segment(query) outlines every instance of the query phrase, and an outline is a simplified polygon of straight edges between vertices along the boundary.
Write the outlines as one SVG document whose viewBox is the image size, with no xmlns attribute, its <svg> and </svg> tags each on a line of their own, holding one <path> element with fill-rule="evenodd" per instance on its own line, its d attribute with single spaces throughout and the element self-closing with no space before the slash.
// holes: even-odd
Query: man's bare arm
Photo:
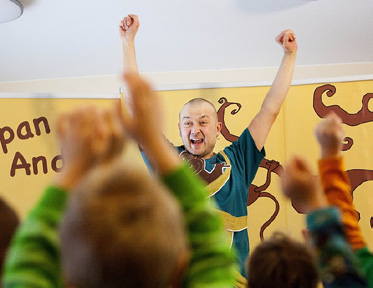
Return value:
<svg viewBox="0 0 373 288">
<path fill-rule="evenodd" d="M 129 14 L 129 15 L 125 17 L 120 21 L 119 26 L 119 33 L 121 42 L 122 52 L 122 69 L 123 73 L 132 73 L 139 74 L 136 58 L 135 47 L 135 37 L 139 28 L 140 23 L 137 15 L 133 14 Z M 123 95 L 124 101 L 125 101 L 130 113 L 132 113 L 131 108 L 133 105 L 130 100 L 130 97 L 128 97 L 128 87 L 126 87 L 126 91 L 124 91 Z"/>
<path fill-rule="evenodd" d="M 284 55 L 279 69 L 270 89 L 265 98 L 259 112 L 253 119 L 249 125 L 248 128 L 259 150 L 263 148 L 271 128 L 279 113 L 283 102 L 289 90 L 291 83 L 295 66 L 296 55 L 297 51 L 297 43 L 293 30 L 284 30 L 276 37 L 276 41 L 283 47 Z"/>
</svg>

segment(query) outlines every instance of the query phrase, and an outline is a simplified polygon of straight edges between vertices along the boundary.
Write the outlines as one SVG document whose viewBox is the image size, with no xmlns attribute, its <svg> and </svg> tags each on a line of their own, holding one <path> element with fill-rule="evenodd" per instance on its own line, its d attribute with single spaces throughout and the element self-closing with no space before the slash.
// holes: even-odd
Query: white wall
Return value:
<svg viewBox="0 0 373 288">
<path fill-rule="evenodd" d="M 278 67 L 272 67 L 268 68 L 257 68 L 226 70 L 212 70 L 180 72 L 146 73 L 142 75 L 151 80 L 156 90 L 165 90 L 222 87 L 259 86 L 265 86 L 270 85 L 276 74 Z M 105 75 L 101 76 L 70 78 L 45 79 L 15 82 L 0 82 L 0 92 L 27 93 L 39 93 L 41 92 L 75 94 L 89 94 L 93 97 L 111 97 L 119 93 L 119 89 L 124 86 L 122 81 L 120 75 Z M 354 63 L 330 65 L 308 66 L 297 66 L 295 70 L 293 81 L 293 85 L 311 83 L 334 82 L 373 79 L 373 63 Z M 61 97 L 71 97 L 71 95 L 61 95 Z M 0 97 L 10 97 L 2 94 Z"/>
</svg>

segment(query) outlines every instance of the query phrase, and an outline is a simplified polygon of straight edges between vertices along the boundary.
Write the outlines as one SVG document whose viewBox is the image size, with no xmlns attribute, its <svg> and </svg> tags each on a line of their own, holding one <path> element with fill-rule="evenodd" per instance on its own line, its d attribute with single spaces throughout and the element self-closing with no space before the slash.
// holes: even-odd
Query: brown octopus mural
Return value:
<svg viewBox="0 0 373 288">
<path fill-rule="evenodd" d="M 361 110 L 354 114 L 350 114 L 339 106 L 335 105 L 327 106 L 323 103 L 322 98 L 323 94 L 332 97 L 336 92 L 336 87 L 329 84 L 316 87 L 313 97 L 313 106 L 314 110 L 319 117 L 323 118 L 329 113 L 333 111 L 341 118 L 344 124 L 354 126 L 373 121 L 373 113 L 368 108 L 368 102 L 373 97 L 373 93 L 367 93 L 362 98 L 362 106 Z M 251 184 L 249 188 L 249 196 L 247 206 L 252 205 L 258 198 L 263 197 L 271 199 L 275 204 L 275 210 L 268 220 L 261 226 L 260 233 L 261 240 L 264 240 L 264 231 L 276 218 L 280 210 L 280 206 L 278 201 L 274 195 L 266 191 L 271 182 L 272 172 L 280 177 L 283 170 L 282 164 L 275 160 L 271 160 L 264 158 L 259 166 L 267 170 L 265 183 L 260 186 Z M 241 103 L 229 102 L 227 98 L 221 97 L 218 101 L 221 106 L 218 108 L 218 119 L 222 124 L 222 128 L 221 133 L 226 140 L 232 142 L 237 140 L 238 136 L 232 134 L 229 130 L 225 123 L 225 116 L 226 111 L 230 110 L 230 114 L 234 115 L 238 113 L 242 107 Z M 373 170 L 357 169 L 352 169 L 347 171 L 349 177 L 351 182 L 352 192 L 352 197 L 356 188 L 366 181 L 373 180 Z M 353 145 L 353 139 L 349 137 L 345 137 L 344 142 L 343 151 L 349 150 Z M 303 212 L 293 204 L 293 208 L 299 213 Z M 373 229 L 373 216 L 370 219 L 370 225 Z"/>
<path fill-rule="evenodd" d="M 361 109 L 357 112 L 353 114 L 348 112 L 337 105 L 326 106 L 323 102 L 322 98 L 324 94 L 329 97 L 335 96 L 336 91 L 336 87 L 330 84 L 326 84 L 316 88 L 314 92 L 313 99 L 313 106 L 316 113 L 320 118 L 323 118 L 331 112 L 333 111 L 335 113 L 341 118 L 343 123 L 350 126 L 357 126 L 369 122 L 373 122 L 373 112 L 368 109 L 369 101 L 373 98 L 373 93 L 366 93 L 362 98 L 362 105 Z M 352 170 L 347 170 L 347 172 L 351 182 L 351 191 L 353 197 L 356 188 L 360 186 L 364 182 L 373 180 L 373 170 L 359 169 L 350 169 Z M 342 151 L 346 151 L 352 148 L 354 142 L 352 138 L 346 136 L 344 140 L 346 143 L 343 147 Z M 373 216 L 370 219 L 370 225 L 373 229 Z"/>
</svg>

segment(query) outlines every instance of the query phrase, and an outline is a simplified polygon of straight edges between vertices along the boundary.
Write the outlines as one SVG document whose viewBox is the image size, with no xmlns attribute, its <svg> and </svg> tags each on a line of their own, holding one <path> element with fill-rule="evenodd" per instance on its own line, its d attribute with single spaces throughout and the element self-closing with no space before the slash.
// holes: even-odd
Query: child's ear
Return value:
<svg viewBox="0 0 373 288">
<path fill-rule="evenodd" d="M 183 250 L 179 255 L 178 260 L 174 269 L 174 272 L 171 279 L 171 288 L 178 288 L 182 287 L 182 284 L 184 276 L 189 266 L 190 258 L 190 252 L 187 250 Z"/>
</svg>

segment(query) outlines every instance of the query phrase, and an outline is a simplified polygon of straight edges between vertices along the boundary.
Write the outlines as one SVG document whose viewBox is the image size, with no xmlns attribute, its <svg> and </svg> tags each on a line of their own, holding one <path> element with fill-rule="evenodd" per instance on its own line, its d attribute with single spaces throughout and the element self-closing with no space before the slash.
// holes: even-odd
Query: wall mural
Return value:
<svg viewBox="0 0 373 288">
<path fill-rule="evenodd" d="M 373 161 L 371 145 L 371 131 L 373 127 L 373 108 L 369 109 L 369 103 L 373 95 L 373 80 L 363 81 L 299 85 L 292 86 L 290 90 L 285 104 L 269 136 L 266 146 L 267 156 L 261 163 L 257 175 L 249 188 L 249 197 L 247 201 L 249 216 L 242 225 L 248 227 L 251 247 L 270 235 L 273 230 L 285 230 L 300 239 L 300 232 L 304 224 L 304 216 L 299 209 L 285 200 L 279 188 L 280 177 L 286 156 L 298 151 L 315 164 L 318 156 L 316 141 L 312 132 L 315 125 L 331 111 L 340 116 L 345 126 L 346 136 L 343 148 L 346 158 L 346 167 L 351 183 L 355 205 L 361 217 L 360 221 L 364 236 L 373 250 L 373 199 L 370 194 L 373 189 Z M 84 104 L 98 105 L 104 107 L 111 107 L 113 99 L 67 99 L 61 98 L 37 99 L 31 93 L 28 99 L 15 99 L 10 92 L 7 98 L 1 99 L 0 128 L 0 159 L 2 166 L 0 177 L 0 195 L 10 202 L 23 217 L 39 197 L 41 192 L 62 166 L 59 148 L 55 139 L 55 119 L 58 114 Z M 237 87 L 206 89 L 160 91 L 164 101 L 166 114 L 165 133 L 170 141 L 176 144 L 181 142 L 176 123 L 179 111 L 183 104 L 194 97 L 204 97 L 216 105 L 219 120 L 222 124 L 221 136 L 216 148 L 221 150 L 235 140 L 259 109 L 269 87 Z M 212 188 L 219 187 L 222 170 L 230 169 L 228 164 L 217 167 L 215 172 L 205 175 Z M 126 156 L 129 160 L 146 168 L 135 144 Z M 203 172 L 204 164 L 188 158 L 198 168 Z"/>
<path fill-rule="evenodd" d="M 373 97 L 373 93 L 367 93 L 362 98 L 362 106 L 361 110 L 354 114 L 349 113 L 337 105 L 326 106 L 322 100 L 323 93 L 331 98 L 336 92 L 336 87 L 330 84 L 326 84 L 318 87 L 314 90 L 313 105 L 314 110 L 319 117 L 323 118 L 329 113 L 333 111 L 341 118 L 344 124 L 351 126 L 355 126 L 369 122 L 373 122 L 373 112 L 369 111 L 368 104 L 369 100 Z M 274 202 L 275 208 L 272 215 L 262 225 L 260 231 L 260 239 L 264 240 L 264 231 L 276 218 L 280 210 L 280 206 L 278 201 L 275 196 L 265 190 L 270 186 L 272 172 L 280 177 L 284 167 L 279 162 L 273 159 L 268 159 L 264 158 L 259 166 L 267 170 L 265 182 L 260 186 L 253 184 L 249 187 L 249 196 L 247 206 L 252 205 L 258 198 L 263 197 L 267 198 Z M 223 124 L 221 134 L 227 141 L 232 142 L 237 140 L 238 136 L 231 133 L 225 122 L 226 111 L 230 111 L 230 115 L 235 115 L 240 112 L 242 105 L 236 102 L 230 102 L 226 97 L 222 97 L 217 101 L 220 105 L 217 112 L 219 121 Z M 373 180 L 373 170 L 357 169 L 346 170 L 351 182 L 352 192 L 352 197 L 356 188 L 366 181 Z M 343 152 L 349 150 L 353 145 L 353 139 L 345 136 L 343 148 Z M 299 213 L 302 214 L 301 210 L 293 204 L 293 208 Z M 373 216 L 370 220 L 370 227 L 373 228 Z"/>
<path fill-rule="evenodd" d="M 348 113 L 346 110 L 337 105 L 326 106 L 322 100 L 322 96 L 324 93 L 329 97 L 333 97 L 336 92 L 336 87 L 330 84 L 326 84 L 316 88 L 314 93 L 313 104 L 314 109 L 317 115 L 322 119 L 332 111 L 336 113 L 342 120 L 343 123 L 350 126 L 356 126 L 364 124 L 364 123 L 373 122 L 373 112 L 370 111 L 368 106 L 370 101 L 373 97 L 373 93 L 366 93 L 362 98 L 362 107 L 357 113 L 353 114 Z M 351 188 L 352 198 L 354 192 L 358 186 L 367 181 L 373 180 L 373 170 L 359 169 L 346 170 L 351 182 Z M 342 151 L 346 151 L 352 148 L 354 142 L 352 138 L 346 136 L 344 140 L 346 142 L 343 147 Z M 373 217 L 371 217 L 370 222 L 371 229 L 373 227 Z"/>
</svg>

